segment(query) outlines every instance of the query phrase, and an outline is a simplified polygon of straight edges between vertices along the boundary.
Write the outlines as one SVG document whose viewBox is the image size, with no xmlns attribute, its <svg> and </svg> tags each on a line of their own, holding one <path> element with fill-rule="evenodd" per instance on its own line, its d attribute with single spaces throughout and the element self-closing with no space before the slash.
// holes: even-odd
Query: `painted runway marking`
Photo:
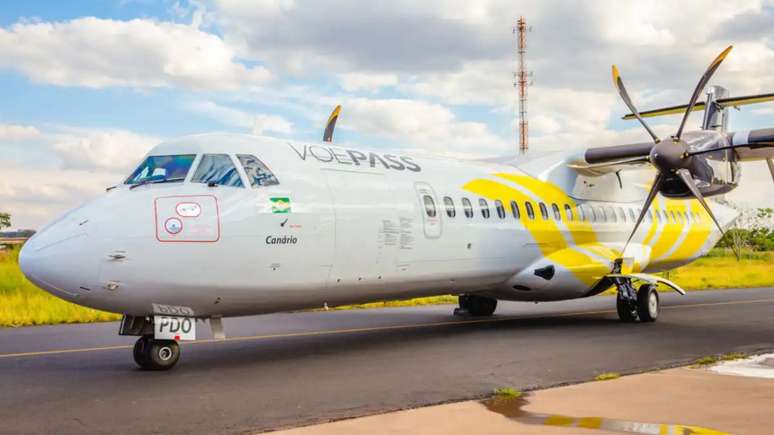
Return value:
<svg viewBox="0 0 774 435">
<path fill-rule="evenodd" d="M 420 323 L 413 324 L 339 329 L 334 330 L 312 331 L 289 333 L 246 336 L 242 337 L 231 337 L 223 339 L 206 339 L 185 343 L 184 346 L 200 344 L 247 341 L 255 341 L 280 338 L 307 337 L 322 336 L 354 333 L 426 328 L 472 324 L 481 324 L 520 320 L 530 320 L 615 313 L 615 310 L 596 310 L 533 316 L 524 316 L 452 321 Z M 68 349 L 0 354 L 0 359 L 18 358 L 88 352 L 132 349 L 134 345 L 118 345 L 112 346 Z M 760 303 L 774 303 L 774 298 L 765 299 L 703 303 L 679 305 L 661 307 L 662 310 L 671 309 L 695 308 L 712 306 L 737 305 Z"/>
</svg>

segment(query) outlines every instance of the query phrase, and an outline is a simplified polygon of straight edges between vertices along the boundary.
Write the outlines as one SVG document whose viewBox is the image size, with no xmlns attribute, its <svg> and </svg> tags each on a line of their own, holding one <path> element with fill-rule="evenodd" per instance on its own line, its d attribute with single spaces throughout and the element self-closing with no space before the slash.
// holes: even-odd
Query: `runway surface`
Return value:
<svg viewBox="0 0 774 435">
<path fill-rule="evenodd" d="M 501 302 L 495 316 L 485 319 L 462 319 L 451 316 L 452 306 L 277 314 L 224 320 L 229 340 L 185 343 L 179 365 L 170 372 L 143 372 L 135 369 L 130 350 L 135 338 L 117 336 L 117 323 L 0 329 L 0 433 L 239 433 L 279 428 L 417 406 L 481 397 L 502 386 L 529 389 L 588 380 L 602 372 L 630 373 L 683 364 L 712 353 L 774 351 L 774 288 L 693 292 L 684 297 L 662 293 L 662 313 L 656 324 L 621 324 L 614 311 L 615 298 L 601 296 L 582 300 L 540 304 Z M 199 323 L 200 337 L 210 336 Z"/>
</svg>

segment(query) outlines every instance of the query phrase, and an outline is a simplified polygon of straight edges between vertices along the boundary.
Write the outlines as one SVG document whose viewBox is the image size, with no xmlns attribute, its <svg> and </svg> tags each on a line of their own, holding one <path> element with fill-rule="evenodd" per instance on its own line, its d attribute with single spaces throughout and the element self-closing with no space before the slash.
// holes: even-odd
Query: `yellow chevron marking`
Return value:
<svg viewBox="0 0 774 435">
<path fill-rule="evenodd" d="M 688 229 L 688 233 L 680 246 L 667 258 L 662 259 L 666 261 L 674 261 L 685 260 L 691 258 L 697 254 L 701 248 L 706 242 L 712 231 L 712 227 L 711 220 L 702 218 L 702 222 L 696 222 L 693 218 Z M 690 212 L 699 212 L 703 211 L 703 207 L 696 200 L 686 201 L 685 207 Z"/>
<path fill-rule="evenodd" d="M 564 204 L 568 204 L 572 209 L 574 217 L 573 221 L 564 221 L 575 243 L 579 245 L 593 243 L 597 243 L 597 238 L 589 221 L 580 221 L 577 203 L 560 188 L 552 183 L 544 182 L 528 176 L 500 173 L 496 174 L 496 176 L 517 184 L 534 193 L 550 206 L 555 203 L 559 206 L 563 216 L 566 218 Z"/>
<path fill-rule="evenodd" d="M 528 176 L 497 172 L 494 176 L 517 185 L 525 191 L 494 180 L 476 179 L 464 185 L 464 189 L 490 200 L 501 200 L 507 209 L 511 200 L 518 202 L 521 212 L 521 222 L 530 233 L 541 253 L 546 257 L 565 267 L 578 279 L 586 284 L 592 285 L 609 270 L 609 264 L 599 258 L 611 261 L 621 257 L 621 252 L 599 242 L 590 220 L 581 221 L 578 204 L 557 185 Z M 712 232 L 711 219 L 696 200 L 676 200 L 659 197 L 652 206 L 653 215 L 658 210 L 667 211 L 668 217 L 666 221 L 655 216 L 649 223 L 649 228 L 641 244 L 651 247 L 650 264 L 686 260 L 698 255 Z M 551 207 L 554 203 L 561 209 L 563 228 L 552 216 L 547 220 L 541 218 L 538 202 L 544 202 L 553 216 Z M 699 223 L 692 218 L 690 224 L 683 219 L 674 220 L 672 214 L 687 211 L 698 213 L 702 219 Z M 529 219 L 523 205 L 527 202 L 532 203 L 537 218 Z M 633 262 L 630 267 L 633 272 L 643 271 L 644 266 L 639 262 Z M 573 215 L 573 220 L 567 220 L 564 204 L 570 205 Z M 565 234 L 569 234 L 569 239 L 565 239 Z"/>
<path fill-rule="evenodd" d="M 611 269 L 608 264 L 570 248 L 554 218 L 542 219 L 538 205 L 531 197 L 514 188 L 493 180 L 476 179 L 466 184 L 463 188 L 482 197 L 492 200 L 499 199 L 507 205 L 513 199 L 523 208 L 525 202 L 531 202 L 536 212 L 536 219 L 529 219 L 523 209 L 520 221 L 530 233 L 535 241 L 539 250 L 544 256 L 562 266 L 572 273 L 574 277 L 590 287 Z M 551 203 L 557 203 L 564 217 L 563 222 L 568 225 L 569 232 L 574 241 L 592 242 L 581 246 L 606 258 L 615 258 L 615 252 L 599 244 L 594 244 L 596 237 L 589 223 L 578 220 L 578 212 L 574 202 L 558 188 L 531 178 L 507 174 L 500 174 L 501 178 L 506 178 L 533 192 L 550 207 Z M 566 203 L 572 206 L 575 219 L 567 222 L 563 205 Z"/>
<path fill-rule="evenodd" d="M 680 206 L 678 201 L 668 199 L 664 201 L 664 207 L 661 209 L 666 211 L 668 217 L 662 228 L 660 236 L 650 243 L 652 249 L 651 254 L 651 260 L 659 259 L 672 248 L 679 239 L 682 231 L 682 225 L 674 221 L 672 214 L 685 206 Z"/>
</svg>

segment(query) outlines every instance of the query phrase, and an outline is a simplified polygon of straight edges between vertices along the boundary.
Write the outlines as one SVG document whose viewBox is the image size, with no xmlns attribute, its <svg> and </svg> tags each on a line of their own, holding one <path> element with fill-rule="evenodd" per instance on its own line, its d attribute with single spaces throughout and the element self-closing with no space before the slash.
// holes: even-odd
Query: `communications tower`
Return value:
<svg viewBox="0 0 774 435">
<path fill-rule="evenodd" d="M 517 36 L 517 47 L 518 69 L 515 75 L 514 86 L 518 89 L 519 99 L 519 120 L 518 124 L 519 146 L 519 150 L 521 154 L 525 154 L 528 149 L 528 131 L 527 102 L 528 94 L 527 89 L 530 84 L 528 80 L 530 74 L 527 70 L 526 63 L 526 33 L 531 30 L 527 26 L 526 21 L 523 16 L 517 20 L 517 24 L 512 31 Z"/>
</svg>

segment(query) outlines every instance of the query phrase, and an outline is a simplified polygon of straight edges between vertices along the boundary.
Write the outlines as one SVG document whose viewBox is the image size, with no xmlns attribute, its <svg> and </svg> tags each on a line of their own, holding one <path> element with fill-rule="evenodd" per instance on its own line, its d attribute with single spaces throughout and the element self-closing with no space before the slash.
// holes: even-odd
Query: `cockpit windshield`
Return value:
<svg viewBox="0 0 774 435">
<path fill-rule="evenodd" d="M 183 155 L 149 156 L 132 174 L 124 183 L 132 185 L 154 183 L 179 182 L 184 181 L 195 159 L 195 154 Z"/>
</svg>

